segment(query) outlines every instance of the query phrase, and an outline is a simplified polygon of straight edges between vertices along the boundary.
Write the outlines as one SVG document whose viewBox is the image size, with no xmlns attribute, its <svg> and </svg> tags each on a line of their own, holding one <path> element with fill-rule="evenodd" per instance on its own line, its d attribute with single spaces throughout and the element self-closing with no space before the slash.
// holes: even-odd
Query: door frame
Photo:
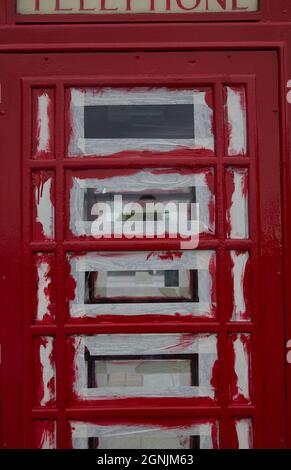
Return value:
<svg viewBox="0 0 291 470">
<path fill-rule="evenodd" d="M 291 337 L 291 321 L 286 314 L 289 304 L 291 305 L 291 295 L 289 287 L 291 279 L 291 273 L 288 267 L 288 260 L 291 255 L 291 225 L 287 217 L 291 203 L 291 192 L 289 182 L 289 171 L 283 171 L 281 175 L 282 185 L 282 208 L 283 230 L 283 252 L 282 261 L 284 265 L 284 287 L 286 331 L 286 338 Z M 279 81 L 278 86 L 280 94 L 280 109 L 273 112 L 278 113 L 280 117 L 280 138 L 281 168 L 290 169 L 288 154 L 287 138 L 286 103 L 285 96 L 281 93 L 282 87 L 280 82 L 285 75 L 286 48 L 284 43 L 268 44 L 264 43 L 263 49 L 267 51 L 275 51 L 278 58 L 278 76 Z M 30 45 L 29 47 L 21 45 L 7 46 L 0 45 L 0 53 L 33 52 L 41 52 L 45 53 L 54 52 L 76 52 L 76 46 L 72 45 L 54 45 L 50 47 L 46 45 Z M 202 50 L 212 51 L 225 49 L 226 50 L 239 51 L 246 50 L 242 47 L 234 46 L 233 44 L 225 43 L 205 44 L 197 46 L 197 42 L 191 45 L 187 42 L 187 46 L 181 44 L 174 48 L 168 46 L 167 51 L 189 50 L 193 51 Z M 90 52 L 102 52 L 112 50 L 112 46 L 96 44 L 89 44 Z M 289 391 L 287 395 L 290 398 L 291 384 L 291 378 L 286 365 L 286 385 Z M 161 50 L 161 44 L 151 44 L 149 48 L 145 48 L 146 51 Z M 83 44 L 77 46 L 78 52 L 88 52 L 88 45 Z M 251 45 L 248 42 L 247 49 L 256 52 L 258 49 L 258 43 Z M 291 397 L 288 404 L 288 422 L 290 426 L 291 422 Z M 9 189 L 9 182 L 4 182 L 3 193 Z M 144 49 L 131 46 L 128 50 L 135 51 Z M 290 438 L 290 427 L 289 428 L 289 445 L 291 445 Z M 16 325 L 16 320 L 14 320 L 15 329 L 20 327 Z M 1 114 L 1 107 L 5 105 L 5 101 L 1 104 L 0 112 Z M 22 447 L 20 439 L 17 446 Z M 260 43 L 259 50 L 262 50 L 262 44 Z M 3 273 L 2 280 L 4 281 L 5 275 Z M 270 390 L 270 399 L 273 393 Z M 2 368 L 2 381 L 3 379 L 3 366 Z M 10 324 L 10 331 L 13 324 Z M 2 360 L 5 361 L 5 355 Z M 15 201 L 16 206 L 17 208 L 17 201 Z M 118 46 L 117 49 L 113 52 L 117 52 Z M 165 49 L 163 44 L 163 50 Z"/>
</svg>

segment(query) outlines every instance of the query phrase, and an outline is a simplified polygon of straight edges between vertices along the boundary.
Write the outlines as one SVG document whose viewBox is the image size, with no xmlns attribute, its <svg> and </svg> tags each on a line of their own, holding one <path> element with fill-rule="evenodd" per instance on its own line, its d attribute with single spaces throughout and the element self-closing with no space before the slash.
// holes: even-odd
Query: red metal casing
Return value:
<svg viewBox="0 0 291 470">
<path fill-rule="evenodd" d="M 98 21 L 90 16 L 65 15 L 57 18 L 31 16 L 23 18 L 16 14 L 13 0 L 1 0 L 0 21 L 1 100 L 0 107 L 0 153 L 2 157 L 2 168 L 0 174 L 0 249 L 1 317 L 0 321 L 1 363 L 0 389 L 1 413 L 1 448 L 25 448 L 34 446 L 33 421 L 39 419 L 57 419 L 59 428 L 58 448 L 70 447 L 67 419 L 85 419 L 124 420 L 125 409 L 128 419 L 161 419 L 166 425 L 169 413 L 173 421 L 186 422 L 189 417 L 219 416 L 221 424 L 220 448 L 235 447 L 230 421 L 233 416 L 252 416 L 257 426 L 255 447 L 291 448 L 291 367 L 286 360 L 286 345 L 291 336 L 291 294 L 290 287 L 291 228 L 290 134 L 291 104 L 287 103 L 288 83 L 291 78 L 291 6 L 289 0 L 261 1 L 260 13 L 232 15 L 188 15 L 172 15 L 170 21 L 164 15 L 146 19 L 138 15 L 107 16 Z M 222 105 L 222 97 L 218 91 L 218 83 L 225 83 L 229 80 L 246 83 L 256 106 L 249 109 L 249 145 L 256 157 L 255 161 L 236 160 L 232 163 L 251 168 L 250 186 L 251 201 L 250 208 L 251 240 L 235 244 L 236 249 L 247 249 L 254 253 L 252 281 L 254 311 L 258 314 L 258 329 L 252 330 L 253 324 L 234 326 L 229 324 L 225 313 L 227 306 L 222 293 L 226 266 L 222 247 L 225 231 L 223 212 L 224 204 L 223 169 L 226 164 L 222 140 L 217 143 L 217 162 L 210 156 L 191 158 L 172 155 L 171 167 L 215 166 L 217 170 L 217 197 L 221 204 L 215 216 L 221 231 L 209 247 L 217 249 L 221 261 L 218 276 L 218 290 L 220 296 L 219 321 L 209 324 L 177 320 L 154 324 L 144 319 L 134 325 L 128 321 L 76 325 L 68 322 L 66 309 L 63 249 L 79 251 L 97 249 L 90 240 L 82 243 L 65 237 L 65 197 L 63 192 L 66 169 L 118 169 L 168 166 L 168 157 L 162 157 L 153 163 L 149 157 L 137 158 L 131 156 L 88 162 L 77 159 L 72 163 L 65 158 L 65 133 L 62 109 L 65 103 L 64 86 L 79 85 L 194 84 L 204 85 L 211 80 L 214 86 L 214 98 L 217 105 Z M 71 406 L 68 400 L 69 374 L 64 360 L 66 335 L 75 333 L 162 332 L 190 332 L 213 331 L 221 334 L 220 355 L 225 358 L 227 333 L 254 331 L 253 347 L 257 354 L 253 367 L 255 405 L 231 407 L 228 402 L 228 390 L 223 386 L 219 405 L 211 408 L 202 404 L 197 407 L 185 401 L 149 399 L 143 403 L 133 400 L 125 403 L 101 404 L 99 408 Z M 29 91 L 32 86 L 54 88 L 56 106 L 55 159 L 36 161 L 30 158 L 30 135 L 32 119 L 27 119 L 27 110 L 31 108 Z M 56 177 L 56 240 L 51 244 L 31 242 L 30 174 L 38 170 L 54 170 Z M 32 252 L 55 251 L 57 263 L 56 284 L 56 300 L 58 315 L 56 325 L 32 325 L 32 297 L 33 281 L 31 276 Z M 57 407 L 43 410 L 33 406 L 35 383 L 32 358 L 32 338 L 38 335 L 55 335 L 57 339 Z M 97 250 L 133 250 L 148 249 L 148 241 L 134 242 L 100 243 Z M 151 243 L 151 249 L 179 249 L 178 244 Z M 227 368 L 220 367 L 219 383 L 229 382 Z M 222 136 L 222 118 L 217 113 L 215 123 L 218 135 Z M 95 55 L 102 66 L 103 74 L 94 60 Z M 207 240 L 200 243 L 207 248 Z"/>
</svg>

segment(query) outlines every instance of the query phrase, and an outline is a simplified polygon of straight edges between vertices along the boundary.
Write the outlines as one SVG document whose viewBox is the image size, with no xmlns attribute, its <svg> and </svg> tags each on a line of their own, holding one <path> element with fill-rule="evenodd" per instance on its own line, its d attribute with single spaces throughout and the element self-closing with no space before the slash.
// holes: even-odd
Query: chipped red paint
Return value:
<svg viewBox="0 0 291 470">
<path fill-rule="evenodd" d="M 182 257 L 182 252 L 178 252 L 158 253 L 152 252 L 147 255 L 147 260 L 151 258 L 151 257 L 155 257 L 161 260 L 169 260 L 171 261 L 177 259 L 181 259 Z"/>
</svg>

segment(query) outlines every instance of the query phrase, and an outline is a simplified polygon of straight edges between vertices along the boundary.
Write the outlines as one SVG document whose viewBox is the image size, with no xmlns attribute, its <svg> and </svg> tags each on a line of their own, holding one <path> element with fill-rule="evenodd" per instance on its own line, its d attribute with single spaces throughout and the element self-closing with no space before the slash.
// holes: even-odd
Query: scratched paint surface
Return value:
<svg viewBox="0 0 291 470">
<path fill-rule="evenodd" d="M 246 94 L 244 86 L 229 86 L 225 88 L 225 96 L 226 104 L 225 102 L 226 114 L 226 138 L 227 154 L 230 156 L 244 156 L 247 152 L 247 135 L 246 112 Z"/>
<path fill-rule="evenodd" d="M 33 257 L 34 265 L 34 274 L 33 278 L 34 292 L 34 321 L 37 323 L 53 323 L 55 320 L 55 286 L 54 282 L 55 270 L 55 262 L 54 255 L 49 253 L 38 253 Z"/>
<path fill-rule="evenodd" d="M 245 239 L 249 238 L 249 224 L 248 179 L 248 170 L 243 168 L 228 167 L 226 171 L 225 177 L 226 189 L 225 187 L 226 195 L 226 207 L 227 237 L 233 239 Z"/>
<path fill-rule="evenodd" d="M 214 173 L 212 169 L 203 169 L 199 170 L 144 170 L 139 172 L 135 170 L 121 171 L 93 171 L 73 172 L 72 177 L 67 183 L 70 188 L 69 203 L 69 223 L 71 233 L 75 236 L 92 236 L 92 220 L 96 219 L 98 215 L 92 216 L 94 204 L 99 203 L 106 203 L 113 207 L 113 197 L 121 194 L 123 204 L 138 203 L 144 205 L 148 203 L 159 203 L 166 208 L 169 203 L 179 204 L 184 203 L 190 209 L 190 204 L 197 204 L 199 209 L 199 236 L 213 236 L 215 232 L 215 207 L 214 184 Z M 121 226 L 121 230 L 115 225 L 108 233 L 119 235 L 125 234 L 124 225 Z M 114 220 L 118 222 L 124 222 L 121 208 L 119 213 L 114 212 Z M 164 233 L 168 233 L 169 224 L 166 217 Z M 162 220 L 162 213 L 157 212 L 158 220 Z M 141 233 L 145 233 L 145 222 L 143 222 Z M 139 218 L 133 219 L 140 223 Z"/>
<path fill-rule="evenodd" d="M 52 420 L 40 420 L 34 422 L 34 445 L 36 449 L 41 449 L 45 450 L 52 449 L 56 449 L 56 422 Z"/>
<path fill-rule="evenodd" d="M 136 397 L 162 397 L 201 398 L 216 399 L 216 391 L 215 380 L 217 357 L 217 335 L 205 334 L 196 335 L 184 334 L 143 334 L 121 335 L 116 335 L 73 336 L 68 339 L 68 348 L 72 371 L 72 393 L 77 401 L 92 401 L 100 399 L 110 400 L 114 399 Z M 162 356 L 167 361 L 174 354 L 181 354 L 185 359 L 194 355 L 198 355 L 197 370 L 195 385 L 191 385 L 191 377 L 186 374 L 181 377 L 177 371 L 175 364 L 167 364 L 167 373 L 157 377 L 152 367 L 147 364 L 143 369 L 140 363 L 139 376 L 132 373 L 132 369 L 127 367 L 131 359 L 119 362 L 119 375 L 116 383 L 111 384 L 109 379 L 116 380 L 116 376 L 110 378 L 110 370 L 108 375 L 109 383 L 98 387 L 98 376 L 93 386 L 91 382 L 88 355 L 99 358 L 102 362 L 102 357 L 112 356 L 117 360 L 125 356 L 150 356 L 151 360 L 156 356 Z M 120 377 L 120 375 L 131 374 L 132 383 L 128 383 L 124 387 L 124 377 Z M 135 383 L 137 378 L 141 380 L 140 384 Z"/>
<path fill-rule="evenodd" d="M 75 319 L 86 318 L 95 318 L 106 315 L 113 316 L 119 315 L 136 316 L 147 315 L 194 316 L 214 319 L 216 312 L 215 269 L 215 252 L 209 251 L 185 252 L 131 252 L 105 253 L 72 254 L 68 256 L 70 275 L 67 284 L 70 316 Z M 97 296 L 88 299 L 89 279 L 88 273 L 95 273 L 95 284 L 99 290 L 99 301 Z M 166 274 L 174 271 L 175 283 L 171 281 L 171 285 L 181 286 L 177 293 L 177 288 L 168 288 Z M 106 302 L 102 302 L 101 290 L 106 298 Z M 192 284 L 194 274 L 196 281 L 196 288 Z M 153 283 L 153 273 L 159 284 Z"/>
<path fill-rule="evenodd" d="M 55 405 L 56 397 L 56 375 L 55 352 L 55 341 L 53 337 L 47 336 L 43 336 L 35 338 L 35 379 L 36 383 L 35 396 L 35 404 L 39 407 L 51 407 Z"/>
<path fill-rule="evenodd" d="M 33 219 L 32 223 L 33 229 L 33 238 L 37 241 L 50 241 L 54 239 L 55 227 L 54 228 L 55 220 L 55 211 L 54 204 L 55 206 L 54 181 L 54 174 L 50 171 L 42 171 L 36 172 L 32 175 L 33 201 Z"/>
<path fill-rule="evenodd" d="M 217 420 L 206 419 L 204 420 L 198 420 L 185 424 L 180 419 L 180 423 L 174 424 L 170 422 L 161 424 L 157 423 L 146 424 L 140 423 L 131 423 L 115 424 L 91 422 L 74 421 L 70 422 L 72 447 L 75 449 L 87 449 L 91 447 L 102 449 L 187 449 L 194 448 L 194 442 L 199 449 L 214 449 L 218 448 L 219 429 Z"/>
<path fill-rule="evenodd" d="M 70 125 L 68 151 L 69 157 L 92 156 L 107 156 L 124 152 L 132 152 L 136 153 L 154 152 L 167 153 L 175 151 L 187 150 L 206 151 L 212 155 L 214 151 L 213 114 L 212 94 L 211 89 L 191 89 L 153 88 L 136 88 L 101 88 L 71 89 L 69 95 L 69 113 Z M 95 123 L 97 131 L 95 138 L 92 131 L 88 137 L 86 130 L 86 114 L 90 107 L 100 114 L 101 110 L 107 109 L 107 113 Z M 182 108 L 188 110 L 188 120 L 183 128 L 180 123 L 186 114 L 181 111 L 181 117 L 173 123 L 167 123 L 167 112 L 163 113 L 162 109 L 168 109 L 169 105 L 176 106 L 177 111 Z M 110 139 L 97 132 L 103 123 L 104 119 L 108 120 L 108 131 L 120 118 L 120 125 L 115 134 L 110 134 Z M 120 126 L 131 119 L 130 112 L 132 117 L 132 136 L 128 131 L 120 136 Z M 163 135 L 155 137 L 155 131 L 163 126 Z M 156 125 L 146 133 L 145 131 L 155 119 Z M 118 117 L 123 109 L 124 117 Z M 143 111 L 149 115 L 142 118 Z M 141 130 L 143 130 L 145 137 L 141 137 Z M 137 125 L 140 119 L 141 124 Z M 187 132 L 184 131 L 187 125 Z"/>
<path fill-rule="evenodd" d="M 32 137 L 32 154 L 34 159 L 43 159 L 54 158 L 54 105 L 54 89 L 33 89 L 32 94 L 33 120 Z"/>
</svg>

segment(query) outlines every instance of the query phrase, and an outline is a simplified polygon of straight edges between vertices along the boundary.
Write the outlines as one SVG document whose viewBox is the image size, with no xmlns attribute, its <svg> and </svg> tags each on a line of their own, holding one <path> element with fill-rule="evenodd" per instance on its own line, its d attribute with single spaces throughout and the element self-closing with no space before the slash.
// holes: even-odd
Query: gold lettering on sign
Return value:
<svg viewBox="0 0 291 470">
<path fill-rule="evenodd" d="M 98 15 L 111 14 L 169 14 L 173 13 L 178 14 L 205 13 L 233 13 L 254 12 L 259 10 L 259 0 L 17 0 L 17 13 L 24 15 L 31 14 L 35 15 L 48 14 L 94 14 Z"/>
</svg>

